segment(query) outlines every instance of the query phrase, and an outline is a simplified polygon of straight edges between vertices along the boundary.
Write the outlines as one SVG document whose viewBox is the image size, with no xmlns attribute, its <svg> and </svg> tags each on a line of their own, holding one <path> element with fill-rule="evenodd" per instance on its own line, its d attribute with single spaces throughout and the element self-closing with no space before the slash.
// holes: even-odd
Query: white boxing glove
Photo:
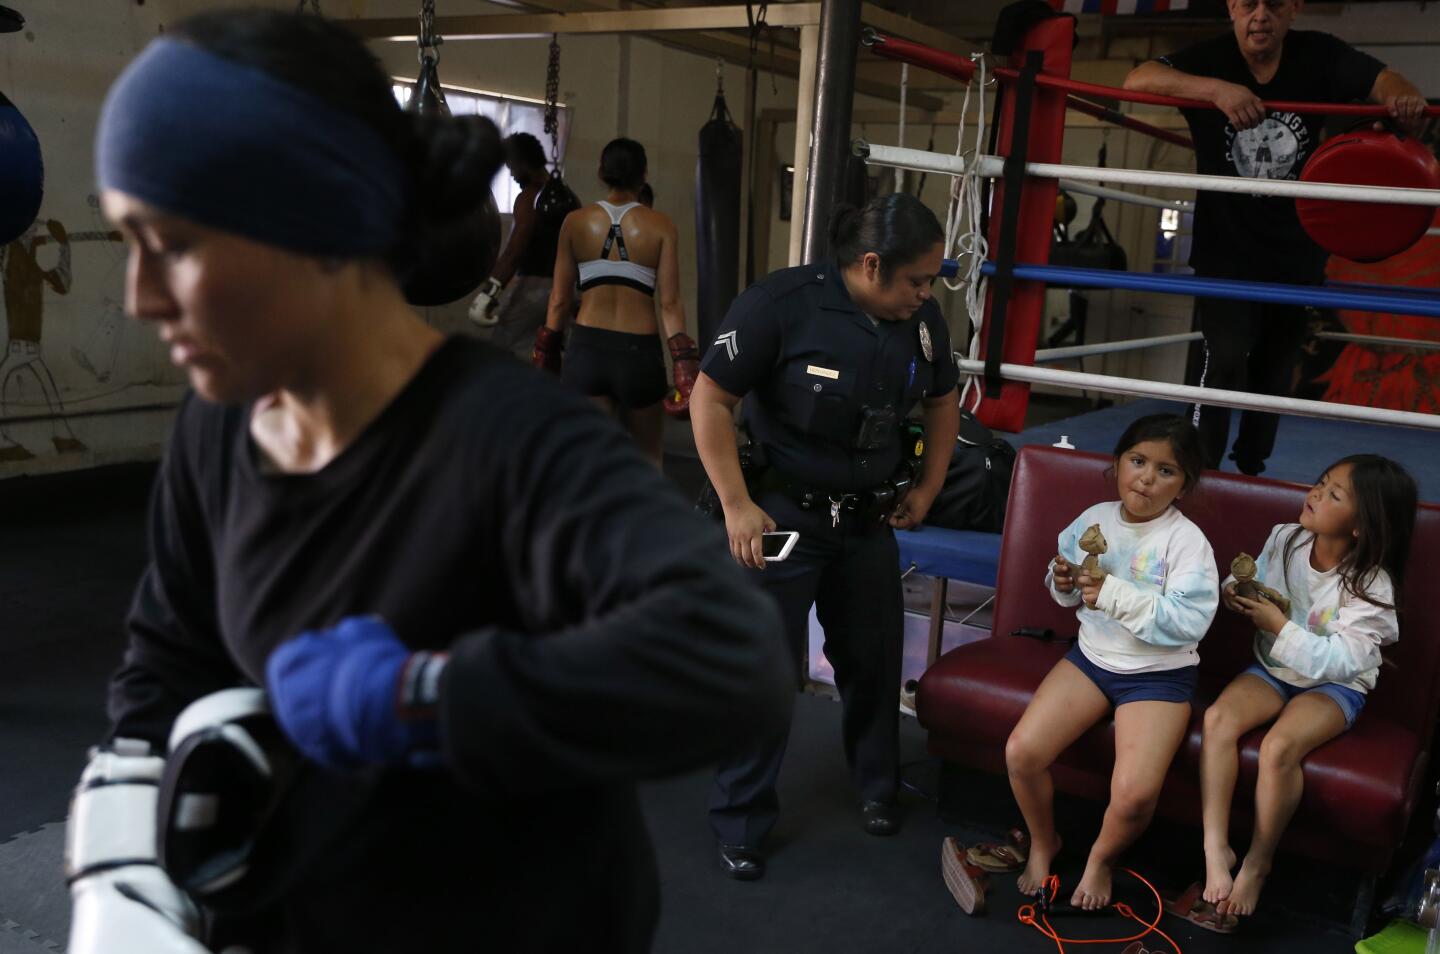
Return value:
<svg viewBox="0 0 1440 954">
<path fill-rule="evenodd" d="M 119 738 L 109 749 L 94 751 L 72 799 L 66 844 L 66 874 L 71 886 L 72 914 L 68 951 L 80 954 L 211 954 L 195 937 L 201 928 L 200 914 L 192 900 L 174 885 L 156 861 L 156 824 L 158 785 L 164 766 L 163 758 L 150 756 L 147 743 Z"/>
<path fill-rule="evenodd" d="M 504 285 L 495 278 L 490 276 L 486 281 L 470 306 L 468 314 L 471 321 L 478 325 L 488 327 L 498 323 L 498 317 L 497 313 L 500 295 Z"/>
</svg>

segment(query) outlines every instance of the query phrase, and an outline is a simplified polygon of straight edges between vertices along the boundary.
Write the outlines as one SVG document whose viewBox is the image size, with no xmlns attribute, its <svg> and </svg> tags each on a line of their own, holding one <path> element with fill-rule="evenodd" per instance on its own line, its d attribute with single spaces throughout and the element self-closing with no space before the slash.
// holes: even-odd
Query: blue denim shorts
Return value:
<svg viewBox="0 0 1440 954">
<path fill-rule="evenodd" d="M 1366 695 L 1353 689 L 1334 683 L 1326 683 L 1318 686 L 1307 688 L 1295 686 L 1277 679 L 1258 662 L 1249 666 L 1244 672 L 1259 677 L 1278 692 L 1286 702 L 1301 694 L 1313 692 L 1322 694 L 1332 699 L 1340 708 L 1344 716 L 1347 729 L 1352 727 L 1366 701 Z"/>
<path fill-rule="evenodd" d="M 1196 687 L 1199 667 L 1193 665 L 1171 670 L 1125 674 L 1112 672 L 1096 665 L 1085 656 L 1077 641 L 1066 654 L 1064 658 L 1072 663 L 1098 687 L 1114 708 L 1126 703 L 1144 701 L 1159 701 L 1179 703 L 1192 703 Z"/>
</svg>

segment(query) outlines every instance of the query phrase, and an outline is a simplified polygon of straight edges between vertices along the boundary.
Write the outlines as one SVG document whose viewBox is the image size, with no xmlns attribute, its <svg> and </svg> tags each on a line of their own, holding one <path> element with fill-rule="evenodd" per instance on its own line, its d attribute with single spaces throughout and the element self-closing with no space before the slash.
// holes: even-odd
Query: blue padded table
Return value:
<svg viewBox="0 0 1440 954">
<path fill-rule="evenodd" d="M 933 585 L 926 663 L 927 669 L 938 657 L 943 627 L 949 580 L 953 579 L 993 588 L 996 582 L 1001 541 L 1001 534 L 922 526 L 916 529 L 896 532 L 902 573 L 917 572 L 933 578 Z"/>
<path fill-rule="evenodd" d="M 896 532 L 902 571 L 912 570 L 927 576 L 964 581 L 993 588 L 996 582 L 1001 538 L 1000 534 L 923 526 L 917 529 Z"/>
</svg>

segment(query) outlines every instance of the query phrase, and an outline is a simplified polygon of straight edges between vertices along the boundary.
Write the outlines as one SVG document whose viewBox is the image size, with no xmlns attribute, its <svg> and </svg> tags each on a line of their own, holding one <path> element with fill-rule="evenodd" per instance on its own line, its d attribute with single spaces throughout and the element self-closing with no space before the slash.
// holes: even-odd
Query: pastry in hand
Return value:
<svg viewBox="0 0 1440 954">
<path fill-rule="evenodd" d="M 1252 601 L 1262 599 L 1272 603 L 1288 617 L 1290 610 L 1290 601 L 1285 595 L 1256 580 L 1257 568 L 1255 561 L 1250 555 L 1242 552 L 1231 562 L 1231 572 L 1235 579 L 1234 591 L 1236 595 Z"/>
<path fill-rule="evenodd" d="M 1099 524 L 1092 524 L 1079 539 L 1079 546 L 1087 555 L 1081 563 L 1081 573 L 1088 576 L 1093 583 L 1100 584 L 1104 579 L 1107 573 L 1099 566 L 1099 555 L 1107 552 L 1107 543 L 1100 528 Z"/>
</svg>

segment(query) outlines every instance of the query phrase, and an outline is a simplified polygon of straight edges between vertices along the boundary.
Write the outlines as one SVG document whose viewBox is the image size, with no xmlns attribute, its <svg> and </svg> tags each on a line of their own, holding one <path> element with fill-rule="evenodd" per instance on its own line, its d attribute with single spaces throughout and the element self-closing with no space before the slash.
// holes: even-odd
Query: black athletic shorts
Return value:
<svg viewBox="0 0 1440 954">
<path fill-rule="evenodd" d="M 660 342 L 657 334 L 634 334 L 575 324 L 572 329 L 562 368 L 562 380 L 585 395 L 609 397 L 627 408 L 642 408 L 661 401 L 669 390 Z"/>
</svg>

